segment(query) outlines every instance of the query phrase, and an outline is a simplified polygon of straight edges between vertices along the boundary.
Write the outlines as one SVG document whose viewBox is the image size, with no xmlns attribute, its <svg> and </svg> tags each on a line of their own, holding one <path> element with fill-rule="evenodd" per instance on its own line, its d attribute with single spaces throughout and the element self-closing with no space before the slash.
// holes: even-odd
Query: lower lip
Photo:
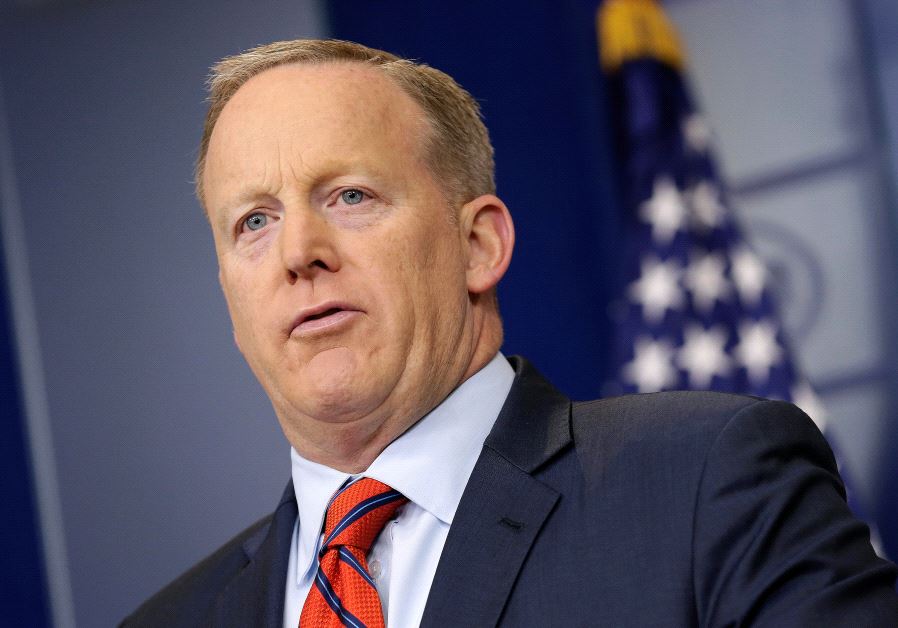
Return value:
<svg viewBox="0 0 898 628">
<path fill-rule="evenodd" d="M 351 310 L 342 310 L 342 311 L 317 319 L 308 320 L 295 327 L 291 335 L 307 336 L 325 332 L 337 331 L 342 326 L 346 325 L 362 312 Z"/>
</svg>

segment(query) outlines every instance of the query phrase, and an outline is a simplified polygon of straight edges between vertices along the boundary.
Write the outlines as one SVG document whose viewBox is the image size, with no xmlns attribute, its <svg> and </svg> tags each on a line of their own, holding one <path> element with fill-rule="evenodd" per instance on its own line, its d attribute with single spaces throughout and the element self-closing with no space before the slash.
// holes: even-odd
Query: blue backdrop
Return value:
<svg viewBox="0 0 898 628">
<path fill-rule="evenodd" d="M 593 2 L 565 0 L 549 3 L 490 2 L 486 3 L 425 3 L 408 0 L 374 3 L 361 0 L 339 0 L 329 4 L 331 32 L 335 37 L 348 39 L 423 61 L 450 74 L 479 100 L 496 150 L 498 195 L 509 205 L 516 225 L 517 243 L 511 267 L 499 290 L 506 331 L 505 352 L 523 354 L 574 399 L 597 397 L 607 373 L 608 304 L 615 287 L 610 279 L 618 276 L 618 221 L 610 130 L 605 123 L 606 89 L 598 70 Z"/>
<path fill-rule="evenodd" d="M 0 624 L 11 626 L 32 626 L 36 628 L 48 624 L 48 616 L 36 510 L 33 495 L 22 398 L 20 391 L 7 286 L 2 241 L 0 236 L 0 505 L 0 553 L 3 557 L 3 572 L 0 578 Z"/>
</svg>

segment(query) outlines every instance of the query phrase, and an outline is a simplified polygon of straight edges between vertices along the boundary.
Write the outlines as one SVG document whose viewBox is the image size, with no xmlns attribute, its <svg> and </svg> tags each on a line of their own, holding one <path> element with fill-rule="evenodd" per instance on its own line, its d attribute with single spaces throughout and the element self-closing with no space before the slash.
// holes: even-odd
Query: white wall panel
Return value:
<svg viewBox="0 0 898 628">
<path fill-rule="evenodd" d="M 858 144 L 858 117 L 864 113 L 856 110 L 857 77 L 855 71 L 853 34 L 845 0 L 681 0 L 668 3 L 667 9 L 680 30 L 690 57 L 692 84 L 719 138 L 719 151 L 731 181 L 737 182 L 823 156 L 854 151 Z"/>
<path fill-rule="evenodd" d="M 269 40 L 320 35 L 323 28 L 317 2 L 215 0 L 142 2 L 120 0 L 8 9 L 0 21 L 0 59 L 15 174 L 20 192 L 21 220 L 42 353 L 77 625 L 112 626 L 141 601 L 246 525 L 273 509 L 289 476 L 289 451 L 268 402 L 233 345 L 210 236 L 201 210 L 192 195 L 192 166 L 204 116 L 204 81 L 209 65 L 222 56 Z"/>
</svg>

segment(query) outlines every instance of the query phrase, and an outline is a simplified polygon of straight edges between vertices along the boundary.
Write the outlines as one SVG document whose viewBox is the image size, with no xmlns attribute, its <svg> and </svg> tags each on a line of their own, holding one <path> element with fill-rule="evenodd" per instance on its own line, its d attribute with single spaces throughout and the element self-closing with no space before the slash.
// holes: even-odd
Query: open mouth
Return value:
<svg viewBox="0 0 898 628">
<path fill-rule="evenodd" d="M 362 312 L 344 304 L 323 304 L 320 306 L 308 309 L 297 317 L 290 331 L 291 335 L 310 335 L 319 333 L 339 331 L 344 323 L 348 323 Z"/>
<path fill-rule="evenodd" d="M 320 320 L 332 315 L 342 312 L 347 311 L 339 307 L 334 307 L 326 310 L 320 313 L 316 314 L 312 314 L 308 316 L 303 320 L 301 324 L 311 321 Z"/>
</svg>

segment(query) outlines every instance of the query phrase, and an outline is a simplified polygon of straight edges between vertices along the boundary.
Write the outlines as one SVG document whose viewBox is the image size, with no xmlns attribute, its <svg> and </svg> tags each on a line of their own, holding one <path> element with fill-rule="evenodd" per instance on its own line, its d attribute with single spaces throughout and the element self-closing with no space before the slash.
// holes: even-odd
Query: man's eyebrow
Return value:
<svg viewBox="0 0 898 628">
<path fill-rule="evenodd" d="M 230 198 L 219 206 L 218 216 L 219 216 L 218 222 L 220 227 L 226 230 L 230 229 L 230 222 L 234 219 L 236 215 L 243 212 L 250 206 L 262 199 L 274 197 L 271 191 L 255 187 L 241 189 L 235 196 Z"/>
<path fill-rule="evenodd" d="M 230 207 L 238 207 L 249 204 L 266 197 L 271 197 L 272 193 L 268 190 L 255 187 L 250 188 L 243 188 L 240 192 L 230 199 Z"/>
</svg>

